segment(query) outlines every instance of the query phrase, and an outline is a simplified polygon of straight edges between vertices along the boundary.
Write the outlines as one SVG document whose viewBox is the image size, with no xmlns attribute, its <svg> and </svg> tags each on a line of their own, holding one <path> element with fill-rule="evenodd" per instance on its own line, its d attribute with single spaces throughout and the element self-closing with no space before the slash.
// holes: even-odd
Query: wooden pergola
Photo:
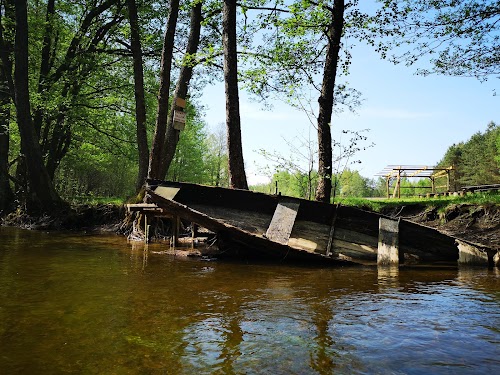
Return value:
<svg viewBox="0 0 500 375">
<path fill-rule="evenodd" d="M 385 177 L 386 183 L 387 198 L 390 198 L 390 193 L 391 187 L 394 188 L 392 196 L 394 198 L 401 198 L 401 178 L 429 178 L 431 182 L 431 187 L 420 187 L 423 188 L 430 188 L 432 194 L 436 194 L 436 189 L 442 188 L 446 188 L 446 192 L 450 192 L 450 173 L 455 170 L 453 166 L 447 167 L 448 168 L 415 165 L 389 165 L 376 175 L 379 176 Z M 436 184 L 436 179 L 446 177 L 446 184 L 438 186 Z M 395 180 L 397 182 L 392 186 L 391 185 L 391 181 Z"/>
</svg>

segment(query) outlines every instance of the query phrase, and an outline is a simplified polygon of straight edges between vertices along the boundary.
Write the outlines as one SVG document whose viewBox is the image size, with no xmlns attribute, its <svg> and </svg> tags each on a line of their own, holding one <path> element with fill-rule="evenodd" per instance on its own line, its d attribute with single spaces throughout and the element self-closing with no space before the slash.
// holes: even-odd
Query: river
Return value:
<svg viewBox="0 0 500 375">
<path fill-rule="evenodd" d="M 213 261 L 180 258 L 160 253 L 165 245 L 130 244 L 120 236 L 37 232 L 0 227 L 0 374 L 402 374 L 459 374 L 500 373 L 500 271 L 496 269 L 380 269 L 368 267 L 326 268 L 310 266 Z"/>
</svg>

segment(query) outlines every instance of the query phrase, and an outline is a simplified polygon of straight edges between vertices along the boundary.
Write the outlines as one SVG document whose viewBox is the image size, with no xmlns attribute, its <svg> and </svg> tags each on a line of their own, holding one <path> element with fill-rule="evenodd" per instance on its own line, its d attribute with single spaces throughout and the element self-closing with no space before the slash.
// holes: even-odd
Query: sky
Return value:
<svg viewBox="0 0 500 375">
<path fill-rule="evenodd" d="M 374 146 L 358 153 L 356 157 L 362 163 L 349 166 L 365 177 L 372 178 L 388 165 L 435 165 L 441 160 L 449 146 L 462 141 L 466 141 L 475 133 L 485 131 L 490 121 L 500 124 L 500 79 L 493 77 L 483 83 L 474 78 L 452 77 L 433 75 L 426 77 L 415 75 L 416 68 L 393 64 L 380 58 L 373 50 L 365 46 L 355 46 L 352 52 L 353 57 L 349 75 L 347 79 L 351 86 L 362 93 L 363 101 L 356 114 L 346 111 L 332 117 L 332 134 L 334 139 L 340 140 L 342 130 L 357 130 L 368 129 L 366 145 L 374 142 Z M 243 150 L 248 182 L 252 185 L 269 181 L 263 170 L 264 165 L 271 164 L 258 153 L 260 149 L 288 156 L 291 152 L 285 140 L 291 141 L 296 135 L 317 137 L 306 114 L 280 101 L 272 101 L 272 110 L 267 110 L 260 104 L 251 100 L 240 88 L 240 104 Z M 212 129 L 225 121 L 225 106 L 224 87 L 222 83 L 205 88 L 200 101 L 206 108 L 205 120 Z M 316 97 L 313 102 L 317 114 Z"/>
</svg>

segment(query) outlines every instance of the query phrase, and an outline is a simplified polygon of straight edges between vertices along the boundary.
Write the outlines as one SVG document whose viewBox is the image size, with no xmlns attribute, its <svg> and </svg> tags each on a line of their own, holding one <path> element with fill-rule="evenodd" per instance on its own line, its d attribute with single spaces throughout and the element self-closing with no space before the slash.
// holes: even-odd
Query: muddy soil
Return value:
<svg viewBox="0 0 500 375">
<path fill-rule="evenodd" d="M 59 230 L 119 232 L 125 213 L 124 207 L 110 204 L 104 204 L 95 206 L 85 205 L 76 206 L 64 211 L 59 212 L 54 215 L 47 215 L 35 216 L 29 215 L 21 210 L 17 210 L 5 216 L 0 218 L 0 225 L 13 226 L 33 230 Z"/>
<path fill-rule="evenodd" d="M 432 227 L 454 237 L 460 238 L 489 247 L 493 249 L 500 250 L 500 207 L 495 205 L 452 204 L 445 208 L 439 209 L 435 207 L 422 205 L 403 206 L 384 210 L 382 213 L 393 217 L 400 217 L 418 223 Z"/>
</svg>

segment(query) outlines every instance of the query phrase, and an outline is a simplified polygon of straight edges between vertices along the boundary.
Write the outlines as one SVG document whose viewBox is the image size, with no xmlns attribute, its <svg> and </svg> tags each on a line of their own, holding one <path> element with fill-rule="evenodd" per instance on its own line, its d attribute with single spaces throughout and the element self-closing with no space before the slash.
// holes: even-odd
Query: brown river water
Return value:
<svg viewBox="0 0 500 375">
<path fill-rule="evenodd" d="M 165 245 L 130 244 L 120 236 L 36 232 L 0 227 L 0 374 L 402 374 L 500 374 L 500 270 L 453 268 L 399 269 L 379 269 L 371 267 L 324 268 L 315 266 L 214 261 L 181 258 L 159 253 Z"/>
</svg>

